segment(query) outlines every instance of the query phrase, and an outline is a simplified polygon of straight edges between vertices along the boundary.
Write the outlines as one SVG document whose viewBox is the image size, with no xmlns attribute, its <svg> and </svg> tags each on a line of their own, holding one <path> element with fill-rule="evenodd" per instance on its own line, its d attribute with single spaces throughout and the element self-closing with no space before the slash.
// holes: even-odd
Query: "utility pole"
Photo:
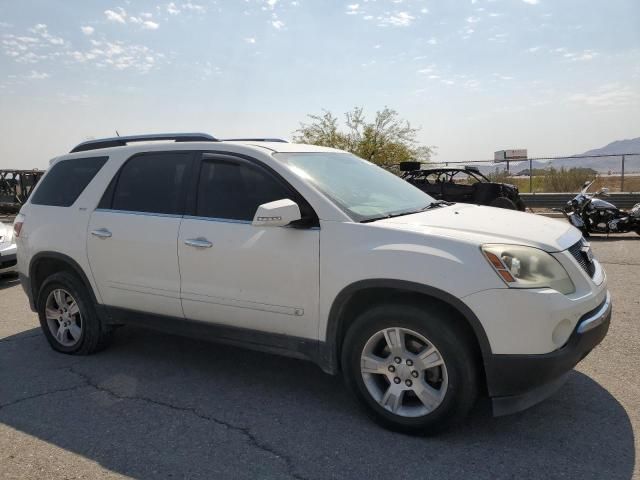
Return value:
<svg viewBox="0 0 640 480">
<path fill-rule="evenodd" d="M 625 165 L 625 155 L 622 155 L 621 162 L 621 192 L 624 192 L 624 185 Z"/>
</svg>

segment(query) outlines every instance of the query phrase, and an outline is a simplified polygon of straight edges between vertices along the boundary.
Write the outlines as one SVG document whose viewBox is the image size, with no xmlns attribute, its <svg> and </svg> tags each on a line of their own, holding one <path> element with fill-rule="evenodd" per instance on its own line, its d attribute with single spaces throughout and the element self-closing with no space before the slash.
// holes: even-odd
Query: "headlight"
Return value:
<svg viewBox="0 0 640 480">
<path fill-rule="evenodd" d="M 550 288 L 564 294 L 569 294 L 575 292 L 575 288 L 565 269 L 555 258 L 545 251 L 531 247 L 514 245 L 488 244 L 482 246 L 483 253 L 492 266 L 509 287 L 516 288 Z"/>
</svg>

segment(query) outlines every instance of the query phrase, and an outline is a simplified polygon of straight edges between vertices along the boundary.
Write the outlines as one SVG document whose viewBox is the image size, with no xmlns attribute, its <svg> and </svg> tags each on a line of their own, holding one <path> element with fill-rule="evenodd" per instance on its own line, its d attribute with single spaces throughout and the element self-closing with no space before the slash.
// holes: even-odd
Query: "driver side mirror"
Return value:
<svg viewBox="0 0 640 480">
<path fill-rule="evenodd" d="M 588 187 L 591 183 L 591 182 L 587 180 L 587 181 L 584 182 L 582 188 L 584 188 Z"/>
<path fill-rule="evenodd" d="M 608 196 L 609 194 L 609 189 L 606 187 L 604 187 L 600 189 L 598 193 L 601 195 Z"/>
<path fill-rule="evenodd" d="M 280 227 L 288 225 L 302 218 L 299 207 L 296 203 L 289 199 L 283 199 L 260 205 L 257 210 L 252 223 L 253 226 L 267 227 L 266 226 Z"/>
</svg>

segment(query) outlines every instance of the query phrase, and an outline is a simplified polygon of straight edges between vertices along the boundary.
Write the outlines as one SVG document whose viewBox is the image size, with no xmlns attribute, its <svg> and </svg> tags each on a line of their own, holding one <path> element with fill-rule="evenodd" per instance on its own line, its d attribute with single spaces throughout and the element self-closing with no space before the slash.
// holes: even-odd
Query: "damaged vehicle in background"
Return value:
<svg viewBox="0 0 640 480">
<path fill-rule="evenodd" d="M 525 211 L 526 206 L 520 196 L 518 188 L 514 185 L 494 182 L 481 173 L 477 167 L 468 166 L 462 167 L 423 167 L 424 163 L 413 161 L 399 163 L 400 177 L 436 199 L 450 202 L 475 204 L 515 210 Z"/>
</svg>

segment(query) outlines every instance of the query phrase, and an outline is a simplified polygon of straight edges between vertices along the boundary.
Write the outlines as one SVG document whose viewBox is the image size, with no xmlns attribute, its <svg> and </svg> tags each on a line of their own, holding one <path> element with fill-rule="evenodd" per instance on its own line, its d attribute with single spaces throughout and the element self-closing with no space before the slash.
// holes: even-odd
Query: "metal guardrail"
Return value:
<svg viewBox="0 0 640 480">
<path fill-rule="evenodd" d="M 534 208 L 560 208 L 564 206 L 566 202 L 575 197 L 576 193 L 539 193 L 535 194 L 521 193 L 520 195 L 527 207 Z M 640 203 L 640 193 L 611 193 L 609 196 L 601 198 L 615 205 L 619 208 L 626 209 L 633 207 L 636 203 Z"/>
</svg>

